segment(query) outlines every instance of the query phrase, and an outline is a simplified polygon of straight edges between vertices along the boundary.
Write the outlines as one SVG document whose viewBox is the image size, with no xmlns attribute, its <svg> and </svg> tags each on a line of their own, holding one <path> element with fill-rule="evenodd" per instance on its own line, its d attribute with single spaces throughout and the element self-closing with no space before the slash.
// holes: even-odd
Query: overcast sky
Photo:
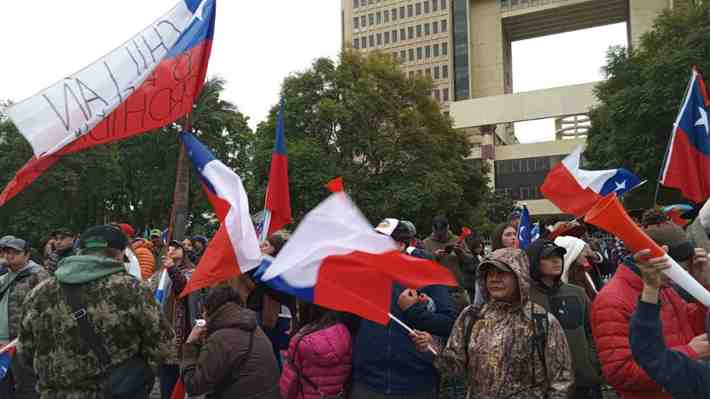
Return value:
<svg viewBox="0 0 710 399">
<path fill-rule="evenodd" d="M 248 116 L 253 127 L 265 118 L 270 107 L 278 102 L 280 84 L 289 73 L 304 70 L 318 57 L 336 57 L 340 50 L 341 36 L 340 0 L 275 0 L 241 1 L 219 1 L 214 45 L 208 75 L 220 75 L 228 81 L 225 97 L 234 103 Z M 74 0 L 70 1 L 24 0 L 7 2 L 2 6 L 3 20 L 0 29 L 3 45 L 3 56 L 0 62 L 0 99 L 22 100 L 99 58 L 138 32 L 168 10 L 176 0 Z M 515 92 L 599 80 L 605 52 L 609 45 L 626 43 L 625 24 L 618 24 L 596 29 L 513 43 Z M 518 137 L 524 142 L 545 140 L 553 136 L 551 121 L 544 121 L 518 126 Z"/>
</svg>

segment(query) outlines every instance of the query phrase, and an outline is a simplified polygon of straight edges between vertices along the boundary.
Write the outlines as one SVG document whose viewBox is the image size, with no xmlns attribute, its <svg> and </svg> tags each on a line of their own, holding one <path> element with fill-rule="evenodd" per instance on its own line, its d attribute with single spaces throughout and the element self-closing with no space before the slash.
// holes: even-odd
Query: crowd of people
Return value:
<svg viewBox="0 0 710 399">
<path fill-rule="evenodd" d="M 147 237 L 136 237 L 134 227 L 121 223 L 90 227 L 80 235 L 66 227 L 52 232 L 40 253 L 24 238 L 8 235 L 0 238 L 0 346 L 17 351 L 0 383 L 1 398 L 146 398 L 156 389 L 166 399 L 182 386 L 189 397 L 314 399 L 323 398 L 381 399 L 485 398 L 710 398 L 710 347 L 707 334 L 707 308 L 662 274 L 669 266 L 666 258 L 652 258 L 646 250 L 631 254 L 619 239 L 575 220 L 542 227 L 540 237 L 523 249 L 518 240 L 519 213 L 494 230 L 489 250 L 481 235 L 457 236 L 446 216 L 433 218 L 430 235 L 420 240 L 414 223 L 393 218 L 384 220 L 375 230 L 392 238 L 402 253 L 438 262 L 455 276 L 457 287 L 434 285 L 415 289 L 393 283 L 390 313 L 413 329 L 409 330 L 392 321 L 385 325 L 302 301 L 268 286 L 253 272 L 180 296 L 210 242 L 203 235 L 165 242 L 162 230 L 151 230 Z M 709 228 L 700 216 L 685 229 L 653 208 L 636 221 L 646 233 L 703 286 L 710 287 Z M 262 254 L 276 257 L 290 237 L 280 230 L 261 244 Z M 167 275 L 164 297 L 155 298 L 163 275 Z M 128 272 L 131 257 L 140 264 L 137 274 Z"/>
</svg>

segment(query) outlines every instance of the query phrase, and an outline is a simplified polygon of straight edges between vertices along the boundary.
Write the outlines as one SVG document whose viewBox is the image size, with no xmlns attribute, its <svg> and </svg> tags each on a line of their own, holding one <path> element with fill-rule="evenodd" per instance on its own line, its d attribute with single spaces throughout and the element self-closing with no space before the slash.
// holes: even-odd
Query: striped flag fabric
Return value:
<svg viewBox="0 0 710 399">
<path fill-rule="evenodd" d="M 0 195 L 0 207 L 22 191 L 54 164 L 64 155 L 75 153 L 99 145 L 119 141 L 166 125 L 189 113 L 204 84 L 212 43 L 216 11 L 216 0 L 181 0 L 166 13 L 136 35 L 98 60 L 9 108 L 7 114 L 33 148 L 34 155 L 16 174 Z"/>
<path fill-rule="evenodd" d="M 291 204 L 290 197 L 288 173 L 288 161 L 286 145 L 284 121 L 285 99 L 282 97 L 280 101 L 280 107 L 277 120 L 276 139 L 271 161 L 270 170 L 265 203 L 263 225 L 261 229 L 260 240 L 262 241 L 268 238 L 275 232 L 281 229 L 292 222 Z"/>
</svg>

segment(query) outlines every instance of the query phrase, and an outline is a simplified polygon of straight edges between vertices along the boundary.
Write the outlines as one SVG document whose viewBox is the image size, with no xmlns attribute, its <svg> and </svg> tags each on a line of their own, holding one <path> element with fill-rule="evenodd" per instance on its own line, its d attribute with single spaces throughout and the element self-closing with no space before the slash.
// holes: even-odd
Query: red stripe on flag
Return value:
<svg viewBox="0 0 710 399">
<path fill-rule="evenodd" d="M 17 172 L 14 178 L 5 188 L 0 196 L 0 207 L 28 186 L 57 161 L 61 156 L 81 151 L 98 145 L 119 141 L 169 124 L 191 111 L 193 103 L 197 98 L 203 86 L 212 45 L 211 41 L 205 41 L 190 50 L 173 58 L 163 60 L 155 69 L 152 75 L 145 81 L 118 107 L 89 132 L 57 152 L 45 158 L 38 159 L 33 157 Z"/>
<path fill-rule="evenodd" d="M 696 149 L 689 140 L 688 134 L 684 130 L 679 128 L 676 132 L 672 147 L 669 153 L 667 163 L 666 172 L 661 182 L 665 186 L 679 189 L 685 197 L 697 203 L 701 203 L 710 196 L 710 158 L 705 155 Z"/>
<path fill-rule="evenodd" d="M 336 177 L 328 182 L 326 186 L 331 193 L 336 193 L 345 191 L 344 190 L 344 186 L 342 177 Z"/>
<path fill-rule="evenodd" d="M 548 173 L 543 184 L 540 188 L 542 194 L 564 212 L 572 214 L 576 216 L 581 217 L 599 201 L 602 197 L 598 194 L 589 188 L 583 189 L 568 169 L 560 162 Z"/>
<path fill-rule="evenodd" d="M 188 281 L 186 286 L 180 294 L 181 298 L 196 290 L 213 286 L 218 283 L 228 280 L 241 274 L 231 241 L 225 223 L 221 223 L 217 232 L 213 238 L 209 243 L 194 273 Z"/>
<path fill-rule="evenodd" d="M 314 293 L 314 303 L 332 309 L 354 313 L 362 317 L 384 325 L 388 323 L 390 309 L 392 284 L 395 280 L 410 288 L 419 288 L 430 285 L 443 285 L 456 286 L 456 281 L 448 270 L 434 262 L 405 255 L 396 251 L 378 254 L 355 251 L 351 254 L 326 257 L 321 264 Z"/>
<path fill-rule="evenodd" d="M 273 151 L 272 156 L 267 193 L 266 204 L 265 208 L 271 211 L 271 220 L 267 236 L 271 236 L 273 232 L 277 231 L 292 222 L 288 174 L 288 157 Z"/>
<path fill-rule="evenodd" d="M 170 399 L 185 399 L 186 395 L 185 389 L 181 378 L 178 378 L 177 382 L 170 397 Z"/>
</svg>

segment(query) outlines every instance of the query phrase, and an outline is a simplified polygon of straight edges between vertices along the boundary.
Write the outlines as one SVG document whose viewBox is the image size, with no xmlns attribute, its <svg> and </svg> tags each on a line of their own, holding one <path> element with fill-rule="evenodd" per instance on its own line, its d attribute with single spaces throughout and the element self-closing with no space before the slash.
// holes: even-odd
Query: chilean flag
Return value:
<svg viewBox="0 0 710 399">
<path fill-rule="evenodd" d="M 264 220 L 261 232 L 261 240 L 265 240 L 274 232 L 279 230 L 292 222 L 291 209 L 288 174 L 288 162 L 284 129 L 284 117 L 285 101 L 282 96 L 280 103 L 280 108 L 277 120 L 276 139 L 271 161 L 269 179 L 266 196 L 264 215 Z"/>
<path fill-rule="evenodd" d="M 229 279 L 258 266 L 261 256 L 258 239 L 250 217 L 248 199 L 241 178 L 232 170 L 220 161 L 201 143 L 191 134 L 183 132 L 180 137 L 203 185 L 204 190 L 221 223 L 217 232 L 210 242 L 195 271 L 181 294 L 181 298 L 191 292 Z"/>
<path fill-rule="evenodd" d="M 382 324 L 387 324 L 389 316 L 392 285 L 395 280 L 413 289 L 435 284 L 455 286 L 456 282 L 449 271 L 435 262 L 409 256 L 400 252 L 397 244 L 388 236 L 377 233 L 346 194 L 341 192 L 333 194 L 307 215 L 271 264 L 262 265 L 263 271 L 262 280 L 274 288 L 302 299 L 327 308 L 354 313 L 366 319 Z"/>
<path fill-rule="evenodd" d="M 578 147 L 572 153 L 551 169 L 540 189 L 544 196 L 564 212 L 580 217 L 595 205 L 598 200 L 613 192 L 620 196 L 639 184 L 641 180 L 632 173 L 624 168 L 595 171 L 584 170 L 580 168 L 580 162 L 582 147 Z"/>
<path fill-rule="evenodd" d="M 680 189 L 684 196 L 696 203 L 701 203 L 710 197 L 710 124 L 708 117 L 710 103 L 702 75 L 693 67 L 692 77 L 683 103 L 679 114 L 674 124 L 674 129 L 661 173 L 660 183 L 665 186 Z"/>
<path fill-rule="evenodd" d="M 517 233 L 517 239 L 519 246 L 519 248 L 524 250 L 534 241 L 532 237 L 532 224 L 531 224 L 529 211 L 525 205 L 523 208 Z"/>
<path fill-rule="evenodd" d="M 216 7 L 216 0 L 183 0 L 149 26 L 95 62 L 8 109 L 8 114 L 21 133 L 30 142 L 35 156 L 22 167 L 0 195 L 0 207 L 28 186 L 64 155 L 75 153 L 95 146 L 125 139 L 166 125 L 189 113 L 204 84 L 213 39 Z"/>
</svg>

